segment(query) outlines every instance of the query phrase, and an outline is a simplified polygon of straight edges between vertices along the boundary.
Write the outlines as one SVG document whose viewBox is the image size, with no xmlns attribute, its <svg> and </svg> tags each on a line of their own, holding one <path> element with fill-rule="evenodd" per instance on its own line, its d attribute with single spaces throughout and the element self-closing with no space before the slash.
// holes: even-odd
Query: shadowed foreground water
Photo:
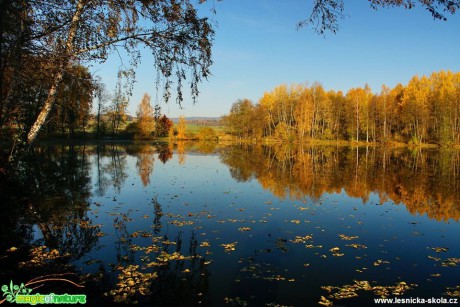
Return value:
<svg viewBox="0 0 460 307">
<path fill-rule="evenodd" d="M 59 282 L 47 283 L 39 293 L 86 293 L 88 304 L 115 302 L 159 306 L 227 305 L 232 306 L 305 306 L 331 302 L 337 305 L 373 305 L 374 298 L 385 297 L 458 298 L 459 286 L 460 246 L 458 242 L 460 207 L 460 153 L 452 151 L 334 147 L 233 146 L 223 147 L 204 144 L 111 144 L 88 146 L 59 145 L 36 147 L 14 170 L 15 176 L 10 195 L 3 195 L 3 214 L 1 218 L 1 284 L 26 282 L 35 277 L 55 273 L 74 273 L 67 278 L 86 286 L 80 289 Z"/>
</svg>

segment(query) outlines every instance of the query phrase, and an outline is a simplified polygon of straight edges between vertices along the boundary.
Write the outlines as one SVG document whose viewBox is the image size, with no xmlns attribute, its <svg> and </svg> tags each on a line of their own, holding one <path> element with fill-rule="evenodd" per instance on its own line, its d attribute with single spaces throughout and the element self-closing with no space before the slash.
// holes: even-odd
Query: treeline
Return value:
<svg viewBox="0 0 460 307">
<path fill-rule="evenodd" d="M 297 140 L 302 141 L 310 139 L 367 142 L 386 142 L 393 141 L 413 144 L 432 143 L 448 145 L 453 144 L 460 144 L 460 74 L 449 71 L 439 71 L 423 77 L 414 76 L 405 87 L 401 83 L 392 88 L 383 85 L 379 93 L 373 93 L 368 85 L 351 89 L 346 93 L 332 90 L 326 91 L 321 84 L 316 82 L 311 85 L 281 85 L 269 92 L 265 92 L 256 104 L 246 98 L 239 100 L 233 104 L 228 115 L 223 117 L 223 122 L 227 125 L 229 133 L 239 138 L 274 138 L 280 140 Z"/>
</svg>

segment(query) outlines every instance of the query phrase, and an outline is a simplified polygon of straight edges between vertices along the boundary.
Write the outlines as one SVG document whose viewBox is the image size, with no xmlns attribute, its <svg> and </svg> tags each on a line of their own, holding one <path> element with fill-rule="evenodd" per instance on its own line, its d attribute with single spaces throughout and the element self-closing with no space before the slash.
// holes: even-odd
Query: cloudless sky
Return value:
<svg viewBox="0 0 460 307">
<path fill-rule="evenodd" d="M 237 99 L 247 98 L 256 103 L 263 93 L 281 84 L 305 83 L 310 84 L 316 81 L 322 83 L 326 90 L 340 90 L 345 93 L 351 88 L 369 84 L 373 92 L 379 92 L 382 84 L 393 87 L 398 83 L 406 84 L 413 75 L 426 75 L 441 70 L 460 71 L 460 12 L 455 15 L 446 14 L 448 21 L 433 20 L 429 12 L 421 8 L 406 10 L 399 8 L 381 8 L 376 11 L 370 8 L 368 1 L 345 1 L 345 19 L 340 21 L 340 29 L 337 34 L 327 33 L 325 37 L 315 33 L 310 26 L 296 31 L 296 22 L 309 17 L 313 0 L 225 0 L 215 3 L 216 16 L 209 12 L 210 6 L 203 6 L 200 10 L 213 18 L 217 23 L 213 51 L 212 76 L 200 85 L 200 94 L 197 105 L 185 94 L 181 110 L 177 105 L 174 98 L 167 104 L 161 100 L 162 92 L 157 94 L 155 84 L 157 73 L 153 70 L 152 59 L 148 52 L 143 53 L 143 59 L 136 71 L 136 81 L 127 112 L 134 115 L 144 92 L 152 95 L 152 104 L 159 103 L 163 112 L 170 117 L 187 116 L 203 116 L 218 117 L 228 113 L 231 106 Z M 109 91 L 114 92 L 117 69 L 120 65 L 120 56 L 114 55 L 105 64 L 93 66 L 91 70 L 102 77 Z"/>
</svg>

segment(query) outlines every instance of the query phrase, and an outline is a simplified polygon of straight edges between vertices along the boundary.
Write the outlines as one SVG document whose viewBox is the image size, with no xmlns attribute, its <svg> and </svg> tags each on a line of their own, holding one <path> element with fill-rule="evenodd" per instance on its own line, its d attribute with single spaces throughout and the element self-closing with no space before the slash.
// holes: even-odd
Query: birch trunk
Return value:
<svg viewBox="0 0 460 307">
<path fill-rule="evenodd" d="M 79 0 L 74 14 L 70 25 L 67 39 L 64 50 L 62 59 L 51 86 L 49 90 L 47 98 L 37 118 L 32 126 L 29 131 L 27 137 L 27 144 L 32 144 L 35 140 L 39 132 L 46 120 L 55 102 L 56 97 L 57 89 L 63 77 L 65 69 L 71 61 L 72 56 L 74 51 L 73 45 L 75 36 L 78 28 L 78 24 L 80 20 L 85 4 L 85 0 Z"/>
</svg>

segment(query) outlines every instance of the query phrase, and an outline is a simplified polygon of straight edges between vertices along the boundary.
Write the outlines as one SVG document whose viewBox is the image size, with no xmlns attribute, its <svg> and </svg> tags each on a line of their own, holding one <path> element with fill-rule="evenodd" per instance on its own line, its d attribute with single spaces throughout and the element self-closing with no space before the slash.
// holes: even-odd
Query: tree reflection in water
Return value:
<svg viewBox="0 0 460 307">
<path fill-rule="evenodd" d="M 92 219 L 88 216 L 90 189 L 89 163 L 86 146 L 61 145 L 63 146 L 47 146 L 31 148 L 21 160 L 14 164 L 10 171 L 10 184 L 13 188 L 2 193 L 3 202 L 2 226 L 4 226 L 3 219 L 7 220 L 5 232 L 2 228 L 2 251 L 12 247 L 17 248 L 16 252 L 7 254 L 1 257 L 1 280 L 10 279 L 14 276 L 24 276 L 24 282 L 38 275 L 68 272 L 74 272 L 72 262 L 80 259 L 98 243 L 99 225 L 93 225 Z"/>
<path fill-rule="evenodd" d="M 280 198 L 302 199 L 309 197 L 314 200 L 319 198 L 325 193 L 339 193 L 343 190 L 348 196 L 362 199 L 365 204 L 373 192 L 378 193 L 381 204 L 389 199 L 398 204 L 404 204 L 412 214 L 426 214 L 430 217 L 439 221 L 458 220 L 460 216 L 460 153 L 456 150 L 408 149 L 390 149 L 370 147 L 334 147 L 250 146 L 233 146 L 222 152 L 221 161 L 228 165 L 232 176 L 238 181 L 246 181 L 255 177 L 261 185 Z"/>
<path fill-rule="evenodd" d="M 201 256 L 197 237 L 193 230 L 186 232 L 171 224 L 165 225 L 170 210 L 163 207 L 157 194 L 147 196 L 152 209 L 146 216 L 152 220 L 146 229 L 135 231 L 128 225 L 136 215 L 136 208 L 107 211 L 110 225 L 98 225 L 93 220 L 99 204 L 91 201 L 92 197 L 113 199 L 109 193 L 122 194 L 129 176 L 138 176 L 143 187 L 152 186 L 155 157 L 165 164 L 173 157 L 172 146 L 167 144 L 141 144 L 131 145 L 99 144 L 95 146 L 44 146 L 34 148 L 9 171 L 8 190 L 3 186 L 0 195 L 3 211 L 0 217 L 1 241 L 1 281 L 12 279 L 25 280 L 46 273 L 78 272 L 75 263 L 84 261 L 83 257 L 109 242 L 111 251 L 115 247 L 114 264 L 105 259 L 97 259 L 98 267 L 91 267 L 91 274 L 82 276 L 89 290 L 100 296 L 105 292 L 108 300 L 163 305 L 192 305 L 209 302 L 209 273 L 205 254 Z M 460 152 L 453 150 L 409 149 L 400 148 L 390 149 L 370 147 L 309 147 L 282 145 L 276 146 L 231 146 L 220 148 L 214 143 L 177 143 L 178 164 L 186 164 L 185 153 L 191 150 L 202 153 L 219 152 L 222 162 L 227 165 L 233 178 L 241 182 L 256 179 L 261 186 L 280 198 L 319 200 L 326 193 L 343 193 L 367 203 L 372 193 L 378 194 L 380 204 L 390 200 L 407 208 L 413 214 L 422 214 L 439 221 L 460 220 Z M 290 278 L 274 271 L 272 264 L 263 262 L 263 257 L 256 253 L 242 263 L 241 272 L 249 276 L 240 285 L 250 284 L 251 275 L 269 282 L 275 278 Z M 100 229 L 111 226 L 114 238 L 103 243 L 105 234 Z M 31 266 L 31 256 L 49 257 Z M 275 248 L 282 248 L 287 239 L 276 240 Z M 203 215 L 212 222 L 212 215 L 203 211 Z M 18 247 L 18 252 L 6 252 L 12 247 Z M 37 248 L 46 246 L 39 255 Z M 188 217 L 196 216 L 195 212 L 189 213 Z"/>
</svg>

